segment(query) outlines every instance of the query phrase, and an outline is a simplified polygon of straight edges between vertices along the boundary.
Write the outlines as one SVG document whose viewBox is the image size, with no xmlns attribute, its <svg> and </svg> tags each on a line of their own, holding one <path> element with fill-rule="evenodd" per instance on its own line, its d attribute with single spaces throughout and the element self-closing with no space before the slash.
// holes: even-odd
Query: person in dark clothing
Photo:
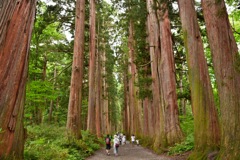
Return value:
<svg viewBox="0 0 240 160">
<path fill-rule="evenodd" d="M 111 148 L 111 139 L 108 134 L 106 138 L 105 137 L 106 147 L 106 154 L 109 155 L 110 155 L 110 152 L 109 152 Z"/>
</svg>

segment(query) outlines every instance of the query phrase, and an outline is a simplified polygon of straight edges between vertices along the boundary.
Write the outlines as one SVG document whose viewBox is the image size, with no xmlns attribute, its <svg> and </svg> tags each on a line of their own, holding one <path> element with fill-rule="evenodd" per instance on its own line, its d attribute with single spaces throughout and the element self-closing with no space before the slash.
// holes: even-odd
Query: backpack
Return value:
<svg viewBox="0 0 240 160">
<path fill-rule="evenodd" d="M 107 137 L 106 140 L 106 144 L 110 144 L 110 138 Z"/>
</svg>

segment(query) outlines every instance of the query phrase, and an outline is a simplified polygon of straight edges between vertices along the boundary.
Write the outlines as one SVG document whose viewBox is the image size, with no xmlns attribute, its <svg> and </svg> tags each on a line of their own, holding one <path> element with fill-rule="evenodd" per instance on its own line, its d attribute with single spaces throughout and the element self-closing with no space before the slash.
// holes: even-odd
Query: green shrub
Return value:
<svg viewBox="0 0 240 160">
<path fill-rule="evenodd" d="M 169 148 L 169 150 L 168 154 L 171 155 L 175 154 L 179 154 L 183 153 L 187 151 L 193 150 L 194 146 L 194 128 L 193 119 L 192 115 L 187 115 L 189 116 L 180 116 L 180 121 L 181 127 L 183 131 L 183 132 L 186 136 L 183 142 L 175 144 L 175 146 Z"/>
<path fill-rule="evenodd" d="M 38 126 L 28 126 L 28 137 L 25 146 L 24 159 L 27 160 L 82 160 L 89 156 L 89 155 L 93 154 L 94 151 L 100 148 L 100 142 L 97 138 L 97 137 L 92 135 L 85 131 L 82 132 L 83 138 L 79 140 L 73 139 L 69 139 L 67 136 L 65 127 L 61 127 L 50 125 L 42 125 Z"/>
</svg>

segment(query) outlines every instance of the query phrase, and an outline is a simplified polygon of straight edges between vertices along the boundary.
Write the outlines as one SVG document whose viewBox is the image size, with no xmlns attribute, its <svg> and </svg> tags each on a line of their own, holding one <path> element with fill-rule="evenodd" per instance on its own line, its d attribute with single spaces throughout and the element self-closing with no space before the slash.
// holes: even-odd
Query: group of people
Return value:
<svg viewBox="0 0 240 160">
<path fill-rule="evenodd" d="M 114 135 L 113 140 L 111 143 L 112 138 L 108 135 L 107 136 L 105 139 L 106 145 L 106 154 L 109 155 L 110 155 L 111 144 L 113 144 L 114 155 L 117 156 L 118 156 L 118 149 L 120 145 L 122 145 L 126 144 L 126 135 L 121 133 L 118 133 Z M 135 140 L 135 136 L 134 133 L 131 137 L 131 141 L 132 145 L 136 143 L 138 146 L 139 142 L 138 140 Z"/>
</svg>

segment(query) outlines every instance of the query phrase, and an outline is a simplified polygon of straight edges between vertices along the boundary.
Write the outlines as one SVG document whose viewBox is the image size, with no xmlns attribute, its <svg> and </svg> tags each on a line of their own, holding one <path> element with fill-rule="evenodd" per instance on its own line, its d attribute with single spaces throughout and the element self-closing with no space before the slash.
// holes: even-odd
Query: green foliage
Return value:
<svg viewBox="0 0 240 160">
<path fill-rule="evenodd" d="M 185 140 L 183 142 L 175 144 L 175 146 L 169 148 L 169 150 L 168 154 L 170 155 L 179 154 L 183 153 L 187 151 L 193 150 L 194 146 L 194 131 L 193 116 L 191 115 L 187 115 L 189 116 L 180 116 L 180 121 L 181 127 L 183 131 L 186 136 Z"/>
<path fill-rule="evenodd" d="M 27 91 L 26 98 L 27 102 L 36 103 L 42 103 L 46 101 L 47 100 L 55 100 L 57 97 L 59 93 L 55 90 L 54 89 L 53 84 L 49 82 L 45 81 L 32 81 L 27 84 Z"/>
<path fill-rule="evenodd" d="M 182 92 L 178 90 L 177 95 L 178 99 L 182 99 L 183 98 L 188 100 L 192 100 L 191 99 L 190 89 L 189 86 L 185 86 L 185 89 L 182 91 L 184 92 Z"/>
<path fill-rule="evenodd" d="M 66 122 L 67 108 L 69 97 L 69 84 L 70 82 L 73 45 L 72 43 L 67 41 L 66 37 L 64 34 L 66 28 L 62 28 L 64 22 L 60 21 L 59 14 L 60 14 L 58 6 L 48 6 L 45 2 L 39 1 L 37 7 L 37 11 L 33 31 L 31 42 L 30 51 L 28 82 L 27 86 L 26 95 L 25 120 L 28 123 L 41 123 L 43 120 L 56 121 L 62 124 Z M 51 107 L 51 120 L 46 118 L 50 112 L 50 105 Z"/>
<path fill-rule="evenodd" d="M 42 125 L 40 126 L 28 126 L 28 137 L 25 146 L 24 159 L 27 160 L 82 160 L 89 156 L 89 155 L 93 154 L 94 151 L 100 148 L 100 141 L 94 136 L 85 131 L 82 132 L 82 139 L 79 140 L 67 138 L 66 133 L 65 127 L 58 127 L 51 125 Z"/>
</svg>

